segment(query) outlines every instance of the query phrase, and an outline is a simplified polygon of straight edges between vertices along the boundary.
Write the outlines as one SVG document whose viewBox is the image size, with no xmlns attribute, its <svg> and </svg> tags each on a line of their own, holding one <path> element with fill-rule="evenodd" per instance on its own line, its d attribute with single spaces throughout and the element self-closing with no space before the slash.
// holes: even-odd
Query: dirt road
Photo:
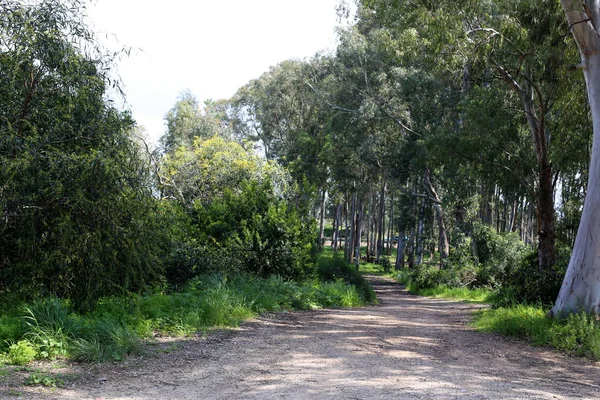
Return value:
<svg viewBox="0 0 600 400">
<path fill-rule="evenodd" d="M 381 303 L 377 306 L 348 310 L 328 310 L 280 314 L 264 317 L 245 324 L 238 330 L 185 341 L 162 343 L 156 356 L 129 360 L 122 364 L 70 369 L 62 371 L 76 378 L 67 381 L 67 387 L 59 389 L 25 389 L 21 398 L 50 399 L 307 399 L 600 399 L 600 364 L 561 355 L 553 351 L 531 347 L 524 343 L 474 331 L 466 325 L 476 305 L 453 301 L 422 298 L 408 294 L 398 285 L 382 278 L 372 277 Z"/>
</svg>

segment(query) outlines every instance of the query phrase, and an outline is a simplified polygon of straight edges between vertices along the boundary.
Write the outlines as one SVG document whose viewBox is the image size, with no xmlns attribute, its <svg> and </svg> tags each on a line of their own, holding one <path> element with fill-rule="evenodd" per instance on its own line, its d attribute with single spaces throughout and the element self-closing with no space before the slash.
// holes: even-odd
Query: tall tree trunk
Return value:
<svg viewBox="0 0 600 400">
<path fill-rule="evenodd" d="M 358 204 L 358 211 L 356 217 L 356 228 L 355 233 L 356 231 L 355 248 L 355 261 L 356 269 L 358 272 L 360 263 L 361 253 L 362 229 L 363 221 L 364 205 L 363 201 L 359 197 Z"/>
<path fill-rule="evenodd" d="M 378 263 L 380 262 L 380 258 L 383 250 L 383 244 L 384 222 L 384 215 L 385 197 L 385 193 L 386 185 L 384 181 L 381 188 L 379 199 L 378 215 L 377 217 L 378 221 L 377 238 L 376 261 Z"/>
<path fill-rule="evenodd" d="M 553 183 L 553 176 L 550 164 L 541 166 L 539 183 L 538 206 L 538 226 L 539 248 L 538 254 L 539 260 L 539 267 L 541 271 L 548 271 L 553 267 L 556 262 L 555 247 L 554 208 Z"/>
<path fill-rule="evenodd" d="M 353 202 L 353 197 L 350 201 L 348 194 L 346 194 L 346 199 L 344 211 L 345 211 L 345 226 L 344 251 L 344 255 L 346 260 L 350 263 L 351 252 L 350 250 L 352 245 L 351 240 L 351 223 L 352 225 L 351 216 L 351 207 L 349 203 L 351 201 Z"/>
<path fill-rule="evenodd" d="M 511 211 L 510 221 L 509 228 L 509 232 L 514 232 L 516 229 L 516 224 L 518 207 L 519 201 L 516 197 L 513 201 Z"/>
<path fill-rule="evenodd" d="M 326 194 L 326 190 L 322 189 L 321 201 L 320 201 L 319 224 L 319 228 L 318 243 L 317 245 L 319 250 L 321 250 L 324 243 L 324 226 L 325 208 Z"/>
<path fill-rule="evenodd" d="M 415 230 L 414 226 L 412 226 L 410 232 L 409 240 L 408 245 L 407 251 L 408 253 L 408 264 L 409 268 L 413 268 L 415 265 Z"/>
<path fill-rule="evenodd" d="M 422 199 L 419 211 L 419 215 L 417 233 L 417 260 L 416 264 L 421 266 L 423 259 L 424 225 L 426 201 L 425 199 Z"/>
<path fill-rule="evenodd" d="M 399 238 L 397 248 L 397 252 L 395 264 L 395 269 L 398 270 L 402 268 L 403 269 L 405 265 L 404 262 L 404 248 L 405 244 L 404 240 L 405 232 L 403 229 L 399 229 Z"/>
<path fill-rule="evenodd" d="M 593 142 L 587 189 L 583 211 L 568 269 L 556 302 L 550 314 L 561 315 L 582 310 L 589 313 L 600 314 L 600 244 L 597 240 L 600 236 L 600 78 L 600 38 L 596 27 L 600 27 L 600 0 L 586 1 L 585 12 L 581 8 L 579 2 L 575 5 L 573 0 L 562 0 L 562 4 L 576 42 L 579 48 L 582 61 L 580 66 L 583 70 L 586 83 L 593 124 Z"/>
<path fill-rule="evenodd" d="M 393 192 L 392 192 L 390 200 L 390 216 L 389 220 L 387 237 L 388 239 L 386 253 L 388 256 L 392 254 L 393 240 L 392 240 L 394 232 L 393 230 L 394 224 L 394 197 Z"/>
<path fill-rule="evenodd" d="M 535 151 L 539 177 L 536 198 L 537 232 L 539 240 L 538 257 L 540 270 L 549 271 L 555 264 L 555 245 L 553 183 L 552 167 L 549 160 L 548 141 L 545 122 L 547 113 L 546 102 L 539 87 L 527 79 L 521 84 L 507 71 L 498 65 L 497 67 L 503 78 L 519 97 L 527 120 Z M 576 25 L 582 25 L 580 20 Z"/>
<path fill-rule="evenodd" d="M 449 242 L 446 228 L 444 220 L 444 214 L 441 200 L 437 192 L 431 182 L 429 171 L 426 171 L 424 182 L 425 184 L 426 190 L 434 203 L 434 207 L 438 226 L 439 236 L 440 263 L 440 267 L 442 267 L 449 254 Z"/>
<path fill-rule="evenodd" d="M 357 195 L 355 191 L 352 196 L 352 203 L 350 217 L 351 226 L 350 231 L 350 240 L 348 244 L 348 263 L 353 263 L 354 259 L 354 253 L 356 225 L 356 209 Z"/>
<path fill-rule="evenodd" d="M 334 225 L 333 230 L 332 245 L 334 252 L 337 252 L 338 248 L 339 234 L 339 229 L 341 221 L 342 204 L 338 203 L 336 207 L 336 210 L 334 214 Z"/>
</svg>

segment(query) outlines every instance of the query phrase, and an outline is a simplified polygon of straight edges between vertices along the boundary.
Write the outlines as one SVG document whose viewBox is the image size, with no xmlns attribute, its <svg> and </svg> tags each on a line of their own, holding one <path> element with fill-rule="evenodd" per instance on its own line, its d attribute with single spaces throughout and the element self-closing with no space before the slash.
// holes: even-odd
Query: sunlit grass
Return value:
<svg viewBox="0 0 600 400">
<path fill-rule="evenodd" d="M 412 288 L 410 282 L 407 287 L 410 292 L 418 295 L 437 298 L 447 298 L 480 303 L 492 303 L 495 297 L 495 292 L 485 289 L 454 288 L 441 285 L 434 288 L 420 289 L 416 289 Z"/>
<path fill-rule="evenodd" d="M 473 324 L 478 330 L 498 333 L 508 336 L 523 338 L 529 341 L 532 345 L 553 347 L 574 355 L 589 357 L 600 361 L 600 323 L 594 316 L 590 316 L 583 313 L 573 314 L 564 319 L 548 318 L 548 310 L 539 306 L 527 305 L 516 305 L 508 308 L 487 309 L 478 312 Z"/>
<path fill-rule="evenodd" d="M 0 342 L 5 343 L 4 348 L 0 349 L 0 361 L 14 364 L 27 362 L 33 358 L 42 359 L 70 358 L 75 360 L 89 362 L 120 361 L 128 355 L 141 353 L 143 340 L 157 336 L 186 336 L 219 328 L 236 327 L 243 321 L 263 313 L 287 310 L 326 308 L 341 308 L 362 306 L 374 300 L 374 292 L 355 270 L 325 282 L 316 279 L 303 282 L 290 281 L 277 276 L 262 278 L 246 275 L 233 276 L 228 278 L 216 275 L 199 277 L 190 283 L 187 291 L 172 293 L 157 293 L 144 296 L 112 297 L 101 299 L 93 311 L 86 314 L 76 314 L 69 306 L 68 302 L 52 298 L 21 306 L 21 315 L 0 316 Z"/>
</svg>

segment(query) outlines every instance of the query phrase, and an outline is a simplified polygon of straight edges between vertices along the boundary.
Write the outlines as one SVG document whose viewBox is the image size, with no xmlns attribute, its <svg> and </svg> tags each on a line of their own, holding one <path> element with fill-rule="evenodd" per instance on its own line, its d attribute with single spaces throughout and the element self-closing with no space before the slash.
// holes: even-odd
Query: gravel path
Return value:
<svg viewBox="0 0 600 400">
<path fill-rule="evenodd" d="M 561 355 L 551 350 L 531 347 L 521 342 L 476 332 L 466 325 L 477 305 L 410 295 L 399 285 L 382 277 L 369 277 L 373 283 L 381 304 L 360 309 L 330 310 L 287 313 L 265 316 L 245 324 L 237 330 L 213 334 L 207 338 L 160 342 L 155 356 L 129 360 L 124 363 L 90 367 L 68 366 L 60 371 L 70 376 L 64 389 L 19 388 L 23 398 L 42 399 L 277 399 L 600 399 L 600 364 Z M 0 388 L 0 398 L 12 398 L 6 388 Z"/>
</svg>

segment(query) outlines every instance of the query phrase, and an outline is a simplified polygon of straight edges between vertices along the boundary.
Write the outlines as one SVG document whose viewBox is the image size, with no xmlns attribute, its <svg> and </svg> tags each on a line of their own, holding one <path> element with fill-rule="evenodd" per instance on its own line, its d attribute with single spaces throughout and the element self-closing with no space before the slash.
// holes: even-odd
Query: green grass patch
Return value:
<svg viewBox="0 0 600 400">
<path fill-rule="evenodd" d="M 423 296 L 438 298 L 447 298 L 480 303 L 492 303 L 496 294 L 489 290 L 484 289 L 452 288 L 441 285 L 433 288 L 419 289 L 412 289 L 410 282 L 407 287 L 410 292 Z"/>
<path fill-rule="evenodd" d="M 86 314 L 76 314 L 67 302 L 54 298 L 42 300 L 26 306 L 22 306 L 20 315 L 0 316 L 0 321 L 7 322 L 0 330 L 0 342 L 7 343 L 0 355 L 0 361 L 16 365 L 23 365 L 34 359 L 49 359 L 66 358 L 86 362 L 121 361 L 129 354 L 141 354 L 144 350 L 143 341 L 158 335 L 167 336 L 185 336 L 217 328 L 232 327 L 261 313 L 287 310 L 362 306 L 374 300 L 374 293 L 361 275 L 342 266 L 338 266 L 334 260 L 330 276 L 324 277 L 323 281 L 313 280 L 300 283 L 278 277 L 260 278 L 249 275 L 240 275 L 227 278 L 215 275 L 200 277 L 190 282 L 186 290 L 180 293 L 156 293 L 145 296 L 113 297 L 101 299 L 94 310 Z"/>
<path fill-rule="evenodd" d="M 479 312 L 473 324 L 477 329 L 488 332 L 496 332 L 504 335 L 525 338 L 533 345 L 553 347 L 574 355 L 584 356 L 600 361 L 600 323 L 595 317 L 582 313 L 569 315 L 567 318 L 561 319 L 547 318 L 548 310 L 539 306 L 523 305 L 517 305 L 512 307 L 483 310 Z"/>
<path fill-rule="evenodd" d="M 428 285 L 422 286 L 419 282 L 415 282 L 415 276 L 407 270 L 401 270 L 393 273 L 395 279 L 400 283 L 404 284 L 410 293 L 426 297 L 443 298 L 447 298 L 460 300 L 479 303 L 494 303 L 497 297 L 497 293 L 491 290 L 482 288 L 452 287 L 445 285 L 435 285 L 431 287 Z"/>
</svg>

